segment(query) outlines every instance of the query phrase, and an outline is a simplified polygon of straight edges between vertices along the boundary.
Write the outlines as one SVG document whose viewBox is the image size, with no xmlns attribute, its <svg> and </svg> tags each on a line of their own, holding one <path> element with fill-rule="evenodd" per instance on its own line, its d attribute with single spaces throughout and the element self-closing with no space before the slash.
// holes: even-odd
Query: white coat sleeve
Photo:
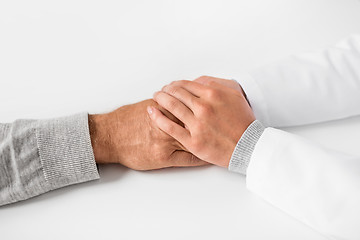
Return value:
<svg viewBox="0 0 360 240">
<path fill-rule="evenodd" d="M 331 150 L 292 134 L 272 128 L 266 128 L 260 137 L 253 150 L 247 172 L 246 180 L 248 189 L 270 203 L 315 229 L 332 239 L 351 240 L 360 240 L 360 157 L 352 156 Z"/>
<path fill-rule="evenodd" d="M 299 55 L 292 56 L 269 66 L 263 67 L 242 76 L 238 76 L 238 81 L 243 88 L 251 105 L 257 119 L 261 121 L 265 126 L 279 127 L 301 125 L 344 118 L 360 114 L 360 35 L 355 35 L 334 46 L 322 51 Z"/>
</svg>

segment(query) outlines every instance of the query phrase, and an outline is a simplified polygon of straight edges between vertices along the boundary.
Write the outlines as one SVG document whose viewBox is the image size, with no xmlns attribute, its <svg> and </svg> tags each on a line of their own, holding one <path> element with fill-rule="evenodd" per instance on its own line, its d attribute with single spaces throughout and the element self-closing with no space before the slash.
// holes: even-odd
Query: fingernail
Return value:
<svg viewBox="0 0 360 240">
<path fill-rule="evenodd" d="M 151 115 L 153 112 L 153 110 L 151 106 L 148 106 L 147 109 L 148 114 Z"/>
</svg>

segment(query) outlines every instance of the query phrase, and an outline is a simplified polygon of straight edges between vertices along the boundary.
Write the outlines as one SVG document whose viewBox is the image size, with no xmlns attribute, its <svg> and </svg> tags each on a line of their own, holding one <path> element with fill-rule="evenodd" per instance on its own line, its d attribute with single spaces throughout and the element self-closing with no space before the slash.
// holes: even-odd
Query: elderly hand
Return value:
<svg viewBox="0 0 360 240">
<path fill-rule="evenodd" d="M 184 127 L 164 115 L 155 107 L 151 107 L 150 116 L 159 128 L 173 137 L 198 158 L 210 163 L 224 167 L 228 166 L 233 151 L 238 141 L 246 129 L 255 119 L 253 113 L 242 92 L 237 89 L 227 87 L 215 81 L 211 81 L 208 79 L 202 83 L 189 81 L 176 81 L 164 87 L 161 91 L 154 94 L 154 100 L 184 123 Z"/>
<path fill-rule="evenodd" d="M 184 147 L 171 137 L 159 129 L 150 119 L 146 109 L 148 106 L 159 107 L 153 100 L 147 100 L 138 103 L 121 107 L 114 111 L 106 114 L 89 115 L 89 124 L 91 140 L 94 151 L 95 159 L 97 163 L 119 163 L 130 168 L 137 170 L 149 170 L 170 167 L 180 167 L 206 165 L 207 164 L 188 152 L 184 151 Z M 160 108 L 169 119 L 179 123 L 171 114 Z"/>
</svg>

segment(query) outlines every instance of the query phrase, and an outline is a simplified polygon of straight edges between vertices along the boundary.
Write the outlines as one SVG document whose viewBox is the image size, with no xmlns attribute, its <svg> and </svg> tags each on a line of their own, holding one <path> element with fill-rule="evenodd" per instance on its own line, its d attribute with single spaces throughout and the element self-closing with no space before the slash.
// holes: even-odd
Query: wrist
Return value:
<svg viewBox="0 0 360 240">
<path fill-rule="evenodd" d="M 98 114 L 90 115 L 90 113 L 88 119 L 89 125 L 89 129 L 91 141 L 92 146 L 96 163 L 101 164 L 109 163 L 110 161 L 110 142 L 111 144 L 110 138 L 110 134 L 108 133 L 107 124 L 107 114 Z"/>
</svg>

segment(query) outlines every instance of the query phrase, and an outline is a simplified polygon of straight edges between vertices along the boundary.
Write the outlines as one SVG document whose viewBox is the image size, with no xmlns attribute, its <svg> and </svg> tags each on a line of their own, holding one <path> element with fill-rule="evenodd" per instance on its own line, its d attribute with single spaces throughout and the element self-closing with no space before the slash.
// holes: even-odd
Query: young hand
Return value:
<svg viewBox="0 0 360 240">
<path fill-rule="evenodd" d="M 167 110 L 184 123 L 184 127 L 168 118 L 155 107 L 149 107 L 150 116 L 159 128 L 174 138 L 193 154 L 204 161 L 224 167 L 227 167 L 233 151 L 238 141 L 246 129 L 255 119 L 254 115 L 243 94 L 238 90 L 224 86 L 214 81 L 208 81 L 204 84 L 197 82 L 187 81 L 183 80 L 174 82 L 164 87 L 161 91 L 154 94 L 154 100 L 161 106 Z"/>
</svg>

